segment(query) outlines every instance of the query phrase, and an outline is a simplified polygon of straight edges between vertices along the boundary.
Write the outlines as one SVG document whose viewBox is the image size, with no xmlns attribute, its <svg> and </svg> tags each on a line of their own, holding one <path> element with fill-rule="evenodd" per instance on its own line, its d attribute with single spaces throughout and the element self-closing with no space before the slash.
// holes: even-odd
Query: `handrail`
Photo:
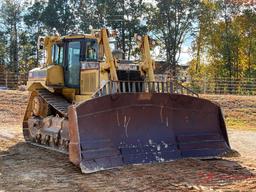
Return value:
<svg viewBox="0 0 256 192">
<path fill-rule="evenodd" d="M 141 92 L 158 93 L 162 93 L 179 94 L 188 95 L 196 97 L 199 97 L 199 95 L 193 91 L 186 87 L 176 81 L 165 81 L 167 82 L 157 81 L 152 82 L 144 81 L 108 81 L 102 86 L 93 94 L 92 98 L 118 93 L 137 93 Z"/>
</svg>

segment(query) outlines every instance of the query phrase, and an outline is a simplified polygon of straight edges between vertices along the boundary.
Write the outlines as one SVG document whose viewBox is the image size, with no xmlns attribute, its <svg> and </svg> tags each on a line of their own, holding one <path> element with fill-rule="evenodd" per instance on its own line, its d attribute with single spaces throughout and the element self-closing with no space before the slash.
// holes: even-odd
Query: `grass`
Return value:
<svg viewBox="0 0 256 192">
<path fill-rule="evenodd" d="M 234 118 L 227 118 L 225 119 L 226 121 L 227 127 L 233 129 L 237 129 L 250 130 L 254 130 L 256 131 L 255 125 L 253 125 L 249 122 L 245 120 Z"/>
</svg>

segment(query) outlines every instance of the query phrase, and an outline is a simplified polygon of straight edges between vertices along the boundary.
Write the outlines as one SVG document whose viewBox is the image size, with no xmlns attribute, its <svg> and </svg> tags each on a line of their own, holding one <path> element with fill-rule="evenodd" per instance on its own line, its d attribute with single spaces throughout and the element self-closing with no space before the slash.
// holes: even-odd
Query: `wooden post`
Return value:
<svg viewBox="0 0 256 192">
<path fill-rule="evenodd" d="M 7 81 L 8 77 L 7 71 L 5 71 L 4 75 L 5 73 L 5 87 L 8 88 L 8 79 Z"/>
</svg>

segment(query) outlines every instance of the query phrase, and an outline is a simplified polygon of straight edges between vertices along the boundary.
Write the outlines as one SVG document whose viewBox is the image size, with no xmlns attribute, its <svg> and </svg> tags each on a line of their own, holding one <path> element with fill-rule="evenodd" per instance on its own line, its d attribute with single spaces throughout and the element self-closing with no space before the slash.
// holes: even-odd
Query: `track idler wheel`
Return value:
<svg viewBox="0 0 256 192">
<path fill-rule="evenodd" d="M 46 117 L 48 113 L 48 104 L 39 96 L 35 96 L 32 102 L 32 111 L 35 116 L 42 117 Z"/>
</svg>

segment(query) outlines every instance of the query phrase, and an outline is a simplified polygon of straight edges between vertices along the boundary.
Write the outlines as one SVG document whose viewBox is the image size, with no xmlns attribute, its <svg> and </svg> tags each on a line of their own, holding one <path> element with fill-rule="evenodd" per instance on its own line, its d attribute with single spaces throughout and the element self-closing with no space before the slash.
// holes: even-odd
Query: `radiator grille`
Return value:
<svg viewBox="0 0 256 192">
<path fill-rule="evenodd" d="M 97 83 L 97 72 L 83 72 L 81 75 L 81 94 L 90 94 L 95 92 L 96 91 Z"/>
</svg>

